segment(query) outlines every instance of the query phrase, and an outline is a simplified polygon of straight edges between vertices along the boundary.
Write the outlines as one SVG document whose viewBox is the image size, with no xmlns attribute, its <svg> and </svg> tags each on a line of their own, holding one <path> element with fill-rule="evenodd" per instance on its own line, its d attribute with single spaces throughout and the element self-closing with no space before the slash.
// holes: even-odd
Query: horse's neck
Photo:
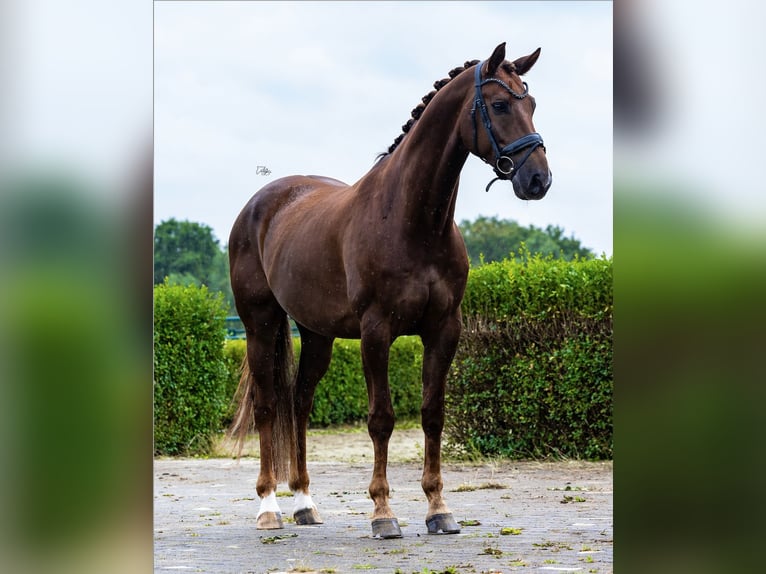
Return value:
<svg viewBox="0 0 766 574">
<path fill-rule="evenodd" d="M 393 201 L 401 207 L 401 221 L 438 234 L 450 232 L 453 223 L 459 176 L 469 153 L 461 144 L 457 126 L 463 106 L 462 99 L 445 93 L 443 97 L 432 102 L 391 156 L 387 170 L 398 175 L 392 179 L 396 184 L 387 188 L 387 193 L 394 195 Z"/>
</svg>

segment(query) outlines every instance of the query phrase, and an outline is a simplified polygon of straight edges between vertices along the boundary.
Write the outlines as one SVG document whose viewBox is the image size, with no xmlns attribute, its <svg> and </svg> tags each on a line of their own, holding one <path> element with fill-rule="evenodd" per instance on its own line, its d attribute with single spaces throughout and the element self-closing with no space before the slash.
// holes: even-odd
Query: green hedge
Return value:
<svg viewBox="0 0 766 574">
<path fill-rule="evenodd" d="M 154 449 L 156 454 L 194 454 L 208 452 L 213 434 L 221 429 L 221 423 L 226 411 L 227 377 L 224 360 L 224 347 L 226 307 L 220 294 L 213 295 L 204 287 L 170 285 L 166 282 L 154 287 Z"/>
<path fill-rule="evenodd" d="M 563 314 L 573 313 L 579 316 L 600 319 L 611 318 L 613 305 L 612 258 L 577 259 L 569 261 L 536 255 L 523 251 L 519 256 L 471 269 L 462 305 L 463 315 L 468 318 L 481 318 L 487 321 L 503 321 L 523 319 L 554 320 Z"/>
<path fill-rule="evenodd" d="M 357 423 L 366 421 L 368 409 L 368 399 L 361 361 L 360 340 L 338 339 L 334 342 L 332 360 L 328 370 L 316 389 L 313 407 L 309 422 L 311 426 L 322 427 L 332 425 Z M 396 418 L 405 419 L 419 416 L 421 395 L 422 343 L 418 337 L 400 337 L 393 344 L 390 351 L 389 379 Z M 230 340 L 225 343 L 224 354 L 228 372 L 226 387 L 227 397 L 233 397 L 239 378 L 239 369 L 246 350 L 245 340 Z M 294 338 L 296 362 L 300 354 L 300 339 Z M 226 421 L 230 421 L 234 411 L 230 408 Z"/>
<path fill-rule="evenodd" d="M 329 368 L 316 390 L 310 423 L 317 426 L 361 422 L 366 421 L 368 410 L 367 390 L 362 368 L 360 340 L 338 340 L 334 341 L 333 358 Z M 419 416 L 421 399 L 422 344 L 418 337 L 400 337 L 395 341 L 390 350 L 389 381 L 396 418 L 404 419 Z"/>
<path fill-rule="evenodd" d="M 530 458 L 557 456 L 592 459 L 612 457 L 612 260 L 607 258 L 566 261 L 521 253 L 519 257 L 471 269 L 463 305 L 464 330 L 448 380 L 445 442 L 454 454 Z M 234 412 L 233 398 L 246 343 L 240 340 L 224 342 L 224 307 L 220 297 L 214 297 L 204 288 L 164 285 L 155 287 L 155 452 L 166 454 L 205 452 L 213 434 L 229 424 Z M 358 340 L 335 340 L 330 368 L 316 390 L 310 425 L 319 426 L 364 422 L 367 416 L 367 398 Z M 389 376 L 395 412 L 399 419 L 419 417 L 421 398 L 422 343 L 418 337 L 401 337 L 391 346 Z M 300 339 L 294 339 L 296 358 L 300 353 Z"/>
<path fill-rule="evenodd" d="M 471 271 L 463 305 L 464 331 L 448 381 L 446 431 L 447 446 L 454 454 L 527 458 L 555 456 L 604 460 L 612 457 L 612 260 L 607 258 L 565 261 L 522 253 L 520 257 L 482 266 Z"/>
</svg>

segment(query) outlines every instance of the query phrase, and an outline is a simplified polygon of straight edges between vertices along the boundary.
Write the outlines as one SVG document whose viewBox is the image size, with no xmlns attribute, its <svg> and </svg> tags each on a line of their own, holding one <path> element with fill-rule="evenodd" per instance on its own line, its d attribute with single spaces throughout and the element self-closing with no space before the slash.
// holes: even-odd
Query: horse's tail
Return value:
<svg viewBox="0 0 766 574">
<path fill-rule="evenodd" d="M 291 451 L 296 440 L 294 406 L 294 392 L 295 382 L 293 348 L 290 326 L 286 316 L 279 329 L 275 349 L 273 366 L 274 372 L 274 389 L 276 397 L 274 422 L 272 432 L 272 452 L 273 468 L 278 482 L 283 482 L 289 479 Z M 235 396 L 238 406 L 229 434 L 236 439 L 237 456 L 241 455 L 246 437 L 256 424 L 255 415 L 255 393 L 259 390 L 250 371 L 246 353 L 241 368 L 241 376 Z"/>
</svg>

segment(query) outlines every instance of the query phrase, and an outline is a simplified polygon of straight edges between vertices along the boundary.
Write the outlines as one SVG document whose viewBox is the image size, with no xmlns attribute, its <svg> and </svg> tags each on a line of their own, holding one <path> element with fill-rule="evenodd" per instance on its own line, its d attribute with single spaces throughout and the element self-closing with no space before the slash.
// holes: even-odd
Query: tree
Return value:
<svg viewBox="0 0 766 574">
<path fill-rule="evenodd" d="M 564 229 L 558 226 L 546 225 L 545 233 L 559 246 L 560 252 L 559 257 L 568 260 L 572 260 L 576 256 L 582 258 L 587 258 L 595 256 L 592 250 L 581 245 L 580 241 L 572 235 L 569 237 L 564 237 Z"/>
<path fill-rule="evenodd" d="M 465 220 L 460 223 L 459 227 L 465 241 L 471 264 L 475 266 L 482 262 L 501 261 L 509 256 L 511 252 L 518 252 L 523 242 L 531 254 L 539 253 L 543 255 L 549 255 L 571 261 L 575 256 L 586 258 L 594 256 L 591 250 L 581 245 L 579 241 L 572 236 L 568 238 L 564 237 L 564 230 L 557 226 L 548 225 L 545 230 L 533 226 L 521 227 L 517 222 L 510 220 L 501 220 L 496 217 L 479 216 L 474 222 Z"/>
<path fill-rule="evenodd" d="M 236 314 L 229 279 L 228 251 L 221 248 L 210 227 L 205 224 L 187 221 L 178 221 L 172 218 L 158 224 L 155 229 L 154 246 L 154 284 L 162 284 L 167 276 L 169 284 L 186 286 L 193 285 L 198 287 L 204 285 L 213 293 L 222 292 L 230 314 Z"/>
<path fill-rule="evenodd" d="M 216 256 L 221 251 L 217 240 L 214 236 L 211 228 L 204 224 L 186 221 L 178 221 L 172 218 L 161 223 L 155 228 L 154 247 L 154 284 L 162 284 L 164 279 L 172 275 L 196 279 L 196 283 L 207 284 L 213 268 Z"/>
</svg>

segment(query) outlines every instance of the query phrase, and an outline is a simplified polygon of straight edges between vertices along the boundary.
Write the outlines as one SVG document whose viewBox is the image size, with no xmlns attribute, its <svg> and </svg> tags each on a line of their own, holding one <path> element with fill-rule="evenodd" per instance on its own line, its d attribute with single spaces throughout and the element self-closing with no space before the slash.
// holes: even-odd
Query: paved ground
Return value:
<svg viewBox="0 0 766 574">
<path fill-rule="evenodd" d="M 318 526 L 298 526 L 288 521 L 281 531 L 257 531 L 254 526 L 259 504 L 254 490 L 258 471 L 258 459 L 156 459 L 155 464 L 155 572 L 267 573 L 292 572 L 356 573 L 360 571 L 414 573 L 583 572 L 606 573 L 613 572 L 612 463 L 560 462 L 556 463 L 514 462 L 476 465 L 450 464 L 444 466 L 445 497 L 458 521 L 466 521 L 459 535 L 428 535 L 424 519 L 426 504 L 420 485 L 421 465 L 410 462 L 395 462 L 388 467 L 393 509 L 398 515 L 404 538 L 384 541 L 372 538 L 369 518 L 373 505 L 366 492 L 372 468 L 366 452 L 348 459 L 310 462 L 312 495 L 326 524 Z M 292 498 L 278 498 L 284 514 L 291 514 Z M 332 452 L 323 458 L 333 459 Z"/>
</svg>

